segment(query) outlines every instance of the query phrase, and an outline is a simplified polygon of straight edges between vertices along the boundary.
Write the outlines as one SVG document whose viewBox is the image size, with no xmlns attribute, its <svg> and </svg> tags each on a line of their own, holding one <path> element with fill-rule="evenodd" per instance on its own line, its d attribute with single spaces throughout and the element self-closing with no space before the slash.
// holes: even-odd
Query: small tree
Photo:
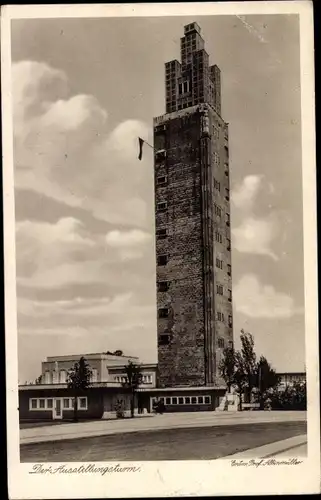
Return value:
<svg viewBox="0 0 321 500">
<path fill-rule="evenodd" d="M 235 353 L 235 370 L 233 378 L 233 385 L 235 385 L 238 394 L 240 399 L 239 406 L 239 410 L 242 411 L 242 397 L 244 393 L 247 386 L 247 382 L 248 378 L 247 373 L 245 367 L 244 360 L 241 352 L 237 351 Z"/>
<path fill-rule="evenodd" d="M 82 394 L 84 391 L 90 387 L 90 381 L 92 373 L 90 367 L 83 356 L 79 361 L 75 363 L 73 367 L 69 370 L 68 374 L 67 383 L 68 387 L 72 390 L 74 398 L 74 421 L 77 422 L 78 420 L 78 396 Z"/>
<path fill-rule="evenodd" d="M 42 375 L 39 376 L 35 379 L 34 384 L 39 385 L 42 383 Z"/>
<path fill-rule="evenodd" d="M 219 366 L 220 373 L 228 388 L 229 393 L 234 382 L 234 375 L 236 370 L 236 366 L 235 351 L 233 347 L 226 347 L 223 352 L 223 356 Z"/>
<path fill-rule="evenodd" d="M 247 387 L 246 391 L 250 399 L 252 390 L 255 385 L 255 382 L 257 370 L 256 355 L 254 351 L 254 339 L 251 333 L 246 332 L 243 330 L 241 330 L 241 336 L 240 334 L 241 344 L 241 353 L 243 361 L 243 368 L 246 375 L 247 381 Z"/>
<path fill-rule="evenodd" d="M 264 356 L 261 356 L 259 361 L 257 364 L 255 385 L 258 389 L 259 399 L 260 405 L 260 409 L 263 409 L 264 405 L 264 398 L 268 389 L 273 389 L 278 386 L 279 382 L 280 382 L 280 378 Z"/>
<path fill-rule="evenodd" d="M 141 367 L 137 365 L 131 361 L 129 361 L 127 366 L 125 366 L 126 381 L 123 385 L 130 390 L 131 394 L 131 400 L 130 404 L 131 410 L 131 418 L 134 418 L 135 396 L 136 391 L 138 387 L 142 382 L 142 378 Z"/>
</svg>

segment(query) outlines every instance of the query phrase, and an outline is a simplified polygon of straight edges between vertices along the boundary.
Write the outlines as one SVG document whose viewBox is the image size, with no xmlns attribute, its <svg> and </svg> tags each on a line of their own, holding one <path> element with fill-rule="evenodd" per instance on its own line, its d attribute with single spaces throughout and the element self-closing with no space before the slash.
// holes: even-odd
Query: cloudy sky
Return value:
<svg viewBox="0 0 321 500">
<path fill-rule="evenodd" d="M 105 351 L 119 348 L 146 361 L 157 361 L 156 340 L 155 267 L 153 229 L 153 158 L 148 149 L 142 162 L 137 161 L 137 135 L 152 141 L 152 117 L 164 114 L 164 62 L 179 57 L 179 42 L 185 24 L 195 21 L 200 24 L 211 64 L 218 64 L 222 72 L 222 115 L 230 125 L 231 204 L 234 311 L 234 334 L 237 341 L 241 327 L 253 333 L 258 353 L 265 354 L 277 370 L 304 370 L 304 322 L 299 50 L 299 25 L 297 16 L 273 15 L 240 17 L 230 16 L 153 18 L 18 20 L 12 22 L 12 65 L 14 112 L 14 137 L 19 355 L 19 381 L 33 380 L 39 374 L 41 361 L 48 355 Z"/>
</svg>

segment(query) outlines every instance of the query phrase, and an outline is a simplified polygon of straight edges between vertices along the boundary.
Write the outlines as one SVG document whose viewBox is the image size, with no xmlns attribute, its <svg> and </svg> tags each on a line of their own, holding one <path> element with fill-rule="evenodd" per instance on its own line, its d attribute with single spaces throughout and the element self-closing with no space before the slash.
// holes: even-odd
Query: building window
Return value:
<svg viewBox="0 0 321 500">
<path fill-rule="evenodd" d="M 227 188 L 225 188 L 225 198 L 228 202 L 230 198 L 229 192 L 229 189 Z"/>
<path fill-rule="evenodd" d="M 161 228 L 156 230 L 156 235 L 158 239 L 165 239 L 167 236 L 167 229 L 165 228 Z"/>
<path fill-rule="evenodd" d="M 39 399 L 39 408 L 41 409 L 45 409 L 45 399 Z"/>
<path fill-rule="evenodd" d="M 198 396 L 198 404 L 203 404 L 203 400 L 204 402 L 203 397 L 203 396 Z"/>
<path fill-rule="evenodd" d="M 171 398 L 170 397 L 166 397 L 165 402 L 165 404 L 170 405 L 171 403 Z"/>
<path fill-rule="evenodd" d="M 47 407 L 48 409 L 52 409 L 53 407 L 53 399 L 47 399 Z"/>
<path fill-rule="evenodd" d="M 164 160 L 166 157 L 166 151 L 163 149 L 156 151 L 155 156 L 155 158 L 156 162 L 160 162 Z"/>
<path fill-rule="evenodd" d="M 172 399 L 172 403 L 173 405 L 177 405 L 177 397 L 173 397 Z"/>
<path fill-rule="evenodd" d="M 219 130 L 214 124 L 213 127 L 213 135 L 214 139 L 218 139 L 219 135 Z"/>
<path fill-rule="evenodd" d="M 227 266 L 227 273 L 230 277 L 231 275 L 231 266 L 229 263 Z"/>
<path fill-rule="evenodd" d="M 232 292 L 229 288 L 228 290 L 228 299 L 231 303 L 232 299 Z"/>
<path fill-rule="evenodd" d="M 227 239 L 227 250 L 230 251 L 231 249 L 231 244 L 230 239 Z"/>
<path fill-rule="evenodd" d="M 161 318 L 167 318 L 169 315 L 169 309 L 167 308 L 160 308 L 158 311 L 158 317 Z"/>
<path fill-rule="evenodd" d="M 169 334 L 161 334 L 159 335 L 158 344 L 160 346 L 165 345 L 169 345 L 170 343 L 170 338 L 171 338 Z"/>
<path fill-rule="evenodd" d="M 165 266 L 167 264 L 168 260 L 168 255 L 159 255 L 157 258 L 157 264 L 160 266 Z"/>
<path fill-rule="evenodd" d="M 219 163 L 219 156 L 217 152 L 214 152 L 214 163 L 217 164 Z"/>
<path fill-rule="evenodd" d="M 168 184 L 167 183 L 167 176 L 160 176 L 158 177 L 157 178 L 157 185 L 159 186 Z"/>
<path fill-rule="evenodd" d="M 159 281 L 157 285 L 159 293 L 160 292 L 164 292 L 168 291 L 169 287 L 169 282 L 167 281 Z"/>
<path fill-rule="evenodd" d="M 160 125 L 155 128 L 155 133 L 165 132 L 166 130 L 166 125 L 164 124 L 162 125 Z M 168 89 L 170 88 L 170 84 L 168 82 L 167 85 L 166 85 Z"/>
<path fill-rule="evenodd" d="M 65 409 L 69 409 L 71 406 L 70 402 L 71 404 L 71 402 L 70 398 L 64 398 L 63 401 L 63 408 Z"/>
<path fill-rule="evenodd" d="M 229 341 L 228 344 L 229 349 L 232 349 L 233 347 L 233 341 Z"/>
<path fill-rule="evenodd" d="M 167 209 L 167 202 L 161 202 L 157 203 L 157 212 L 165 212 Z"/>
<path fill-rule="evenodd" d="M 216 267 L 220 268 L 218 269 L 223 269 L 223 261 L 217 258 L 216 259 Z"/>
<path fill-rule="evenodd" d="M 183 397 L 179 397 L 178 400 L 178 404 L 184 404 L 184 398 Z"/>
<path fill-rule="evenodd" d="M 224 322 L 224 313 L 220 312 L 217 312 L 217 317 L 218 321 Z"/>
<path fill-rule="evenodd" d="M 185 397 L 185 404 L 190 404 L 190 397 Z"/>
<path fill-rule="evenodd" d="M 60 373 L 60 383 L 65 384 L 66 382 L 66 372 L 65 370 L 61 370 Z"/>
<path fill-rule="evenodd" d="M 33 409 L 37 409 L 37 399 L 31 399 L 30 402 L 30 408 Z"/>
<path fill-rule="evenodd" d="M 220 182 L 215 179 L 214 180 L 214 188 L 219 191 L 220 191 Z"/>
<path fill-rule="evenodd" d="M 219 206 L 215 204 L 214 206 L 214 210 L 215 214 L 216 215 L 220 217 L 221 217 L 221 207 L 219 207 Z"/>
<path fill-rule="evenodd" d="M 216 293 L 220 295 L 223 295 L 223 286 L 221 285 L 217 285 L 216 288 Z"/>
<path fill-rule="evenodd" d="M 205 396 L 204 401 L 205 399 L 205 404 L 210 404 L 211 400 L 211 397 L 209 396 Z"/>
<path fill-rule="evenodd" d="M 228 320 L 228 326 L 231 328 L 233 324 L 232 317 L 232 315 L 229 315 Z"/>
<path fill-rule="evenodd" d="M 51 373 L 50 371 L 46 371 L 45 374 L 45 384 L 51 384 Z"/>
<path fill-rule="evenodd" d="M 230 214 L 228 213 L 226 213 L 226 225 L 229 226 L 230 226 Z"/>
<path fill-rule="evenodd" d="M 191 403 L 193 404 L 197 404 L 197 398 L 195 397 L 191 397 Z"/>
<path fill-rule="evenodd" d="M 87 397 L 79 397 L 78 399 L 78 403 L 79 409 L 86 410 L 87 410 Z"/>
<path fill-rule="evenodd" d="M 222 338 L 218 338 L 218 347 L 224 349 L 224 339 Z"/>
<path fill-rule="evenodd" d="M 222 235 L 218 232 L 216 230 L 215 234 L 215 238 L 217 242 L 222 243 Z"/>
</svg>

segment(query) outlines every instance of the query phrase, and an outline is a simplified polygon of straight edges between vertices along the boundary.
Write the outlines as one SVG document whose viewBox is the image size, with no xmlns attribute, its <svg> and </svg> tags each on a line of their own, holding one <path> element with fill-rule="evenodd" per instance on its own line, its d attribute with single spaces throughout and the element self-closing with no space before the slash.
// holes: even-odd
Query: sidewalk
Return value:
<svg viewBox="0 0 321 500">
<path fill-rule="evenodd" d="M 306 449 L 307 441 L 307 434 L 296 436 L 280 441 L 275 442 L 259 447 L 252 449 L 246 450 L 243 452 L 228 456 L 223 458 L 232 460 L 235 459 L 240 460 L 244 459 L 246 460 L 255 458 L 256 459 L 278 458 L 295 457 L 299 458 L 301 457 L 305 458 L 307 455 Z"/>
<path fill-rule="evenodd" d="M 257 423 L 306 421 L 306 412 L 240 412 L 233 414 L 226 412 L 202 412 L 198 413 L 170 413 L 162 415 L 153 415 L 143 418 L 135 417 L 134 419 L 104 420 L 55 425 L 21 429 L 20 432 L 20 445 L 35 443 L 76 439 L 122 433 L 148 431 L 175 428 L 186 428 L 241 424 L 253 424 Z"/>
</svg>

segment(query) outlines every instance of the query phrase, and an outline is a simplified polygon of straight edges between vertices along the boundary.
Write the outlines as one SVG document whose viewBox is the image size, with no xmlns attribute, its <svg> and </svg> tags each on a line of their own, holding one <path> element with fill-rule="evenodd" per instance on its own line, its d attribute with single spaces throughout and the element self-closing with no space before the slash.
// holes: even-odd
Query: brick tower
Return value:
<svg viewBox="0 0 321 500">
<path fill-rule="evenodd" d="M 209 59 L 197 22 L 184 26 L 184 35 L 181 39 L 181 62 L 174 60 L 165 64 L 166 80 L 166 114 L 154 119 L 155 216 L 156 228 L 157 288 L 157 314 L 159 387 L 200 386 L 214 386 L 219 380 L 218 364 L 224 348 L 233 340 L 232 325 L 232 294 L 230 228 L 228 127 L 221 117 L 221 93 L 220 70 L 216 65 L 209 67 Z"/>
</svg>

